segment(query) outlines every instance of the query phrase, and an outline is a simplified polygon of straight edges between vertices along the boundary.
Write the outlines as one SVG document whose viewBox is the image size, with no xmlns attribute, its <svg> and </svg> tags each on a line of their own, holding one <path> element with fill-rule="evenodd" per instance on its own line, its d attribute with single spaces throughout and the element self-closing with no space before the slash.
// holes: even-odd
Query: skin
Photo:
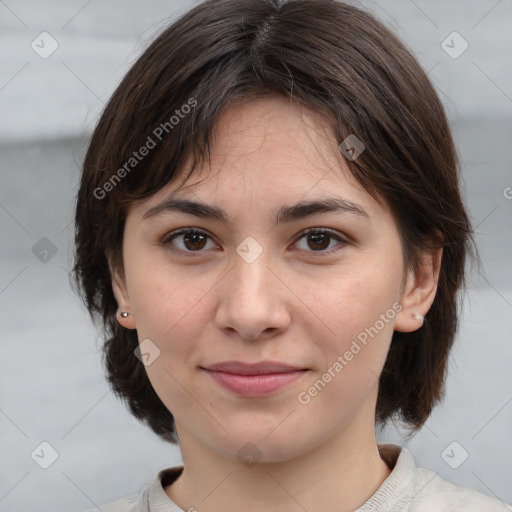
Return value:
<svg viewBox="0 0 512 512">
<path fill-rule="evenodd" d="M 185 468 L 180 478 L 164 490 L 181 508 L 205 511 L 271 510 L 290 511 L 354 510 L 371 497 L 391 472 L 379 455 L 375 434 L 375 408 L 380 375 L 394 330 L 408 332 L 421 328 L 422 320 L 412 314 L 425 315 L 435 298 L 441 250 L 426 255 L 416 275 L 404 268 L 399 232 L 391 212 L 372 198 L 351 175 L 323 116 L 275 96 L 231 107 L 220 117 L 208 172 L 197 172 L 178 193 L 179 197 L 223 207 L 231 224 L 168 210 L 144 219 L 144 215 L 178 189 L 178 179 L 144 202 L 131 207 L 127 217 L 123 247 L 124 274 L 113 269 L 113 287 L 120 309 L 131 314 L 118 320 L 128 329 L 137 329 L 139 341 L 150 339 L 161 353 L 146 369 L 155 391 L 174 416 Z M 265 360 L 284 362 L 308 369 L 296 382 L 272 395 L 256 398 L 240 397 L 223 388 L 199 367 L 230 360 L 257 362 Z M 307 405 L 298 402 L 298 394 L 308 390 L 366 328 L 374 325 L 381 315 L 391 310 L 394 303 L 403 307 Z M 282 206 L 336 195 L 359 205 L 369 217 L 346 212 L 323 213 L 275 226 L 274 214 Z M 235 249 L 250 235 L 264 251 L 249 264 Z M 182 235 L 170 240 L 169 233 L 188 227 L 206 232 L 207 238 L 188 240 Z M 259 463 L 245 465 L 236 454 L 248 441 Z M 301 233 L 308 228 L 330 228 L 335 235 L 313 239 Z"/>
</svg>

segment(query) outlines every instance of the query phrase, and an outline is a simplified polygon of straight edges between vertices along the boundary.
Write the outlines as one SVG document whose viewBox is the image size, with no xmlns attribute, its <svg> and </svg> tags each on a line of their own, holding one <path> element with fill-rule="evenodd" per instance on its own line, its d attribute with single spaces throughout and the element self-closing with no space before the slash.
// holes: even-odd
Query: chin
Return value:
<svg viewBox="0 0 512 512">
<path fill-rule="evenodd" d="M 211 440 L 211 446 L 228 457 L 237 459 L 244 463 L 249 467 L 257 463 L 280 463 L 288 461 L 300 456 L 313 448 L 315 444 L 311 438 L 302 438 L 284 429 L 280 433 L 273 425 L 272 429 L 262 426 L 259 430 L 256 426 L 250 429 L 241 429 L 237 432 L 230 428 L 230 432 L 234 437 L 225 437 L 220 444 L 218 440 Z"/>
</svg>

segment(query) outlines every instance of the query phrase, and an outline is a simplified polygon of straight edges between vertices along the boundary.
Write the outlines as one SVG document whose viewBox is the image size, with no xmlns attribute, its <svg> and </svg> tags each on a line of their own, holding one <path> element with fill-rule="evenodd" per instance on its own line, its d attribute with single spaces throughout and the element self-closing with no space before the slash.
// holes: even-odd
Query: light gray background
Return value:
<svg viewBox="0 0 512 512">
<path fill-rule="evenodd" d="M 139 491 L 160 469 L 181 463 L 178 449 L 163 442 L 132 418 L 107 388 L 100 362 L 101 341 L 69 284 L 68 272 L 72 265 L 73 201 L 86 141 L 105 102 L 131 64 L 166 21 L 193 4 L 185 1 L 46 1 L 0 0 L 0 96 L 2 119 L 0 126 L 0 162 L 2 173 L 0 200 L 0 226 L 2 237 L 0 296 L 2 335 L 0 366 L 0 512 L 81 511 Z M 481 273 L 473 269 L 460 330 L 452 356 L 446 398 L 420 432 L 406 443 L 418 463 L 454 483 L 470 486 L 512 504 L 512 377 L 510 373 L 512 313 L 512 201 L 506 187 L 512 187 L 512 75 L 510 59 L 512 52 L 512 0 L 449 1 L 391 0 L 383 4 L 363 1 L 407 42 L 429 73 L 448 111 L 462 159 L 466 195 L 484 265 Z M 42 59 L 30 46 L 43 30 L 49 32 L 60 46 L 48 59 Z M 455 30 L 470 44 L 457 60 L 446 54 L 440 43 Z M 40 468 L 30 455 L 45 440 L 58 452 L 58 459 L 47 469 Z M 31 249 L 44 236 L 56 246 L 56 254 L 42 263 Z M 391 427 L 378 435 L 381 441 L 399 442 L 399 432 Z M 444 460 L 456 465 L 467 452 L 470 457 L 454 470 Z M 445 450 L 455 440 L 458 444 L 444 456 Z"/>
</svg>

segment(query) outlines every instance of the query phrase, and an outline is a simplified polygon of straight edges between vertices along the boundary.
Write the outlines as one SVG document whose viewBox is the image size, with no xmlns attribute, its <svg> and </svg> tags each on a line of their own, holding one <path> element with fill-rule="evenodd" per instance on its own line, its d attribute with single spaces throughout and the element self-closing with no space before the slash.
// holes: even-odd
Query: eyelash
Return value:
<svg viewBox="0 0 512 512">
<path fill-rule="evenodd" d="M 183 235 L 203 235 L 212 241 L 212 237 L 205 231 L 193 228 L 180 228 L 182 229 L 166 234 L 162 240 L 162 244 L 168 247 L 168 249 L 174 252 L 179 253 L 188 257 L 197 257 L 194 253 L 206 252 L 204 250 L 192 251 L 186 251 L 172 247 L 171 242 L 176 238 Z M 329 236 L 340 242 L 337 247 L 333 250 L 305 251 L 311 253 L 314 257 L 326 255 L 330 255 L 344 247 L 348 242 L 337 234 L 335 231 L 325 228 L 309 228 L 300 233 L 300 234 L 295 241 L 294 244 L 309 235 L 324 235 Z"/>
</svg>

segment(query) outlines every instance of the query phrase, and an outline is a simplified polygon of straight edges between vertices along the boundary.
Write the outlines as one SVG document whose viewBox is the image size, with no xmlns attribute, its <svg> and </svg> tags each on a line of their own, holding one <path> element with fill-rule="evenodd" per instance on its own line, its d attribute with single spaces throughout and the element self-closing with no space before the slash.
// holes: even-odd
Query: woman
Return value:
<svg viewBox="0 0 512 512">
<path fill-rule="evenodd" d="M 472 246 L 472 229 L 460 195 L 456 155 L 444 111 L 428 78 L 406 48 L 370 14 L 349 5 L 328 0 L 273 1 L 269 0 L 218 1 L 202 2 L 170 26 L 143 53 L 112 96 L 92 136 L 84 163 L 76 213 L 76 277 L 90 313 L 103 321 L 106 340 L 104 350 L 108 378 L 115 392 L 127 402 L 132 413 L 166 441 L 179 443 L 184 465 L 161 471 L 143 492 L 102 507 L 104 511 L 224 510 L 449 511 L 509 511 L 506 505 L 479 492 L 447 483 L 429 471 L 417 468 L 409 452 L 401 446 L 376 444 L 375 426 L 397 417 L 414 431 L 422 426 L 441 397 L 449 353 L 457 327 L 457 293 L 464 284 L 464 262 Z"/>
</svg>

